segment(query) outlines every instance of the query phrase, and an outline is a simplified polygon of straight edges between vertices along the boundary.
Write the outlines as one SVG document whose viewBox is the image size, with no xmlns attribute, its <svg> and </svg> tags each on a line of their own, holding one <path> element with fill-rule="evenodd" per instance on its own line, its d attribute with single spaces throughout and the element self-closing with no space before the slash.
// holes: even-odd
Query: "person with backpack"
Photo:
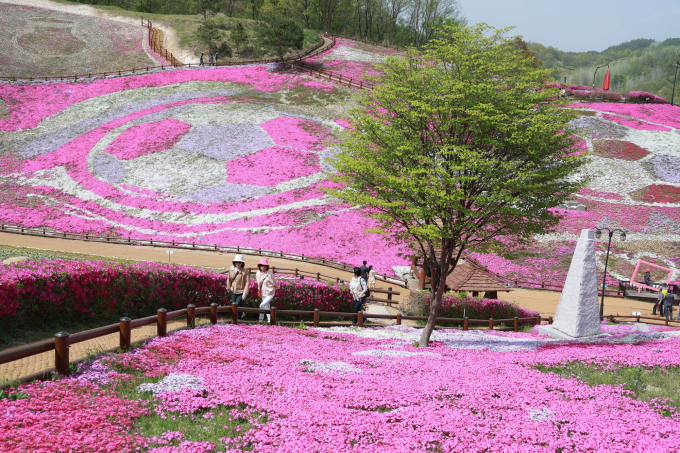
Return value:
<svg viewBox="0 0 680 453">
<path fill-rule="evenodd" d="M 355 266 L 354 271 L 354 275 L 349 284 L 350 291 L 354 300 L 355 304 L 353 312 L 358 313 L 361 309 L 366 300 L 369 291 L 368 286 L 365 279 L 361 275 L 361 269 Z M 354 317 L 352 321 L 355 326 L 357 323 L 357 319 Z"/>
<path fill-rule="evenodd" d="M 667 287 L 665 283 L 661 284 L 661 288 L 658 293 L 658 297 L 657 302 L 654 306 L 652 315 L 656 315 L 657 307 L 658 307 L 660 316 L 664 316 L 664 308 L 663 310 L 664 302 L 664 298 L 668 291 Z"/>
<path fill-rule="evenodd" d="M 245 267 L 243 255 L 237 254 L 232 263 L 233 265 L 229 269 L 227 273 L 227 287 L 231 293 L 231 304 L 237 303 L 240 308 L 248 296 L 250 280 L 250 273 Z M 245 314 L 240 312 L 239 319 L 242 319 Z"/>
<path fill-rule="evenodd" d="M 270 303 L 273 299 L 278 288 L 278 284 L 272 271 L 269 270 L 268 260 L 264 258 L 259 261 L 258 270 L 256 274 L 256 279 L 258 286 L 258 291 L 262 300 L 262 302 L 259 307 L 261 309 L 270 309 L 271 307 Z M 262 323 L 264 319 L 264 314 L 259 315 L 259 322 Z M 266 314 L 269 324 L 271 321 L 271 314 Z"/>
</svg>

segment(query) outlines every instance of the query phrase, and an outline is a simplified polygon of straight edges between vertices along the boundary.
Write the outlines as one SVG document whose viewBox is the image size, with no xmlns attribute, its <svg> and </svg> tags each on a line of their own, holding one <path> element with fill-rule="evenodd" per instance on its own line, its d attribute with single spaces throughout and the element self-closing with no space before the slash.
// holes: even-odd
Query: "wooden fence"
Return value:
<svg viewBox="0 0 680 453">
<path fill-rule="evenodd" d="M 220 246 L 213 244 L 195 243 L 186 243 L 171 241 L 143 240 L 120 237 L 120 236 L 84 234 L 60 232 L 45 229 L 31 228 L 0 224 L 0 232 L 4 232 L 35 236 L 63 239 L 105 243 L 179 249 L 192 250 L 215 251 L 225 253 L 243 254 L 285 259 L 318 265 L 347 272 L 353 272 L 353 266 L 324 259 L 305 256 L 280 252 L 242 247 Z M 376 280 L 405 288 L 407 284 L 403 280 L 376 273 Z M 298 275 L 316 275 L 317 273 L 297 270 Z M 323 278 L 338 279 L 337 277 L 325 276 Z"/>
<path fill-rule="evenodd" d="M 183 64 L 178 60 L 162 45 L 160 30 L 153 27 L 151 21 L 142 17 L 141 20 L 142 26 L 148 29 L 148 43 L 151 49 L 159 55 L 169 61 L 172 66 L 182 66 Z"/>
<path fill-rule="evenodd" d="M 24 377 L 19 381 L 26 382 L 30 380 L 49 378 L 50 373 L 54 371 L 66 376 L 70 374 L 69 345 L 112 334 L 119 333 L 119 346 L 110 350 L 129 351 L 132 345 L 131 338 L 132 329 L 156 323 L 157 327 L 156 335 L 162 337 L 167 335 L 167 321 L 186 316 L 186 325 L 190 330 L 196 326 L 196 315 L 209 314 L 211 325 L 218 324 L 218 313 L 229 313 L 231 317 L 230 323 L 236 326 L 239 322 L 239 313 L 270 314 L 270 325 L 276 325 L 278 316 L 310 316 L 313 320 L 309 325 L 315 327 L 330 327 L 339 325 L 319 322 L 322 317 L 356 319 L 358 328 L 364 327 L 364 321 L 371 319 L 379 319 L 394 320 L 399 326 L 403 320 L 426 321 L 429 317 L 379 314 L 335 312 L 326 312 L 318 310 L 283 310 L 240 307 L 236 304 L 219 306 L 216 302 L 207 307 L 196 307 L 191 303 L 187 308 L 169 312 L 164 308 L 158 309 L 156 315 L 133 320 L 127 317 L 121 318 L 119 322 L 98 328 L 77 333 L 59 332 L 51 339 L 11 349 L 0 351 L 0 364 L 11 362 L 54 350 L 55 367 L 51 369 L 46 370 Z M 518 332 L 520 323 L 531 323 L 538 325 L 545 321 L 552 325 L 552 318 L 543 318 L 539 317 L 490 319 L 449 318 L 437 317 L 436 323 L 463 323 L 463 330 L 468 330 L 471 323 L 486 325 L 491 331 L 500 324 L 512 324 L 514 332 Z"/>
</svg>

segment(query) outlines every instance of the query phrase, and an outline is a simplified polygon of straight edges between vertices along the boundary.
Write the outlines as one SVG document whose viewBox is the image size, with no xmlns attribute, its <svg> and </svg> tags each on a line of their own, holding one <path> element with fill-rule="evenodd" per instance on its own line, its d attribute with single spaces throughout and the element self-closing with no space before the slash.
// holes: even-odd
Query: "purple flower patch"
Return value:
<svg viewBox="0 0 680 453">
<path fill-rule="evenodd" d="M 94 174 L 100 178 L 112 184 L 120 184 L 123 180 L 125 176 L 125 162 L 122 160 L 114 156 L 107 153 L 96 153 L 92 158 L 91 162 Z"/>
<path fill-rule="evenodd" d="M 569 124 L 575 128 L 576 135 L 593 139 L 620 138 L 624 137 L 627 133 L 626 128 L 622 126 L 596 117 L 583 116 L 572 120 Z"/>
<path fill-rule="evenodd" d="M 191 129 L 176 146 L 176 148 L 213 158 L 222 161 L 228 161 L 257 151 L 270 146 L 274 143 L 264 130 L 257 125 L 247 124 L 223 124 L 219 125 L 199 125 Z"/>
<path fill-rule="evenodd" d="M 677 170 L 680 169 L 680 157 L 665 155 L 657 155 L 645 162 L 645 166 L 649 172 L 653 177 L 669 183 L 680 183 L 680 172 Z"/>
</svg>

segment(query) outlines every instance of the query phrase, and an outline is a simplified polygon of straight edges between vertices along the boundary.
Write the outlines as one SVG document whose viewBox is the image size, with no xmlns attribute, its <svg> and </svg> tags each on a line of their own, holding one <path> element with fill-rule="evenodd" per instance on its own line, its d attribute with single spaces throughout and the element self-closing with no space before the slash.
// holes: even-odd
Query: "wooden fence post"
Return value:
<svg viewBox="0 0 680 453">
<path fill-rule="evenodd" d="M 232 303 L 231 306 L 231 313 L 232 323 L 233 325 L 237 325 L 238 323 L 238 304 L 236 303 Z"/>
<path fill-rule="evenodd" d="M 402 317 L 401 313 L 398 313 L 396 316 L 396 323 L 397 325 L 401 325 L 401 315 Z"/>
<path fill-rule="evenodd" d="M 316 329 L 319 325 L 319 309 L 314 309 L 313 325 Z"/>
<path fill-rule="evenodd" d="M 69 333 L 62 331 L 55 334 L 55 370 L 62 375 L 67 376 L 70 374 L 69 365 Z"/>
<path fill-rule="evenodd" d="M 194 304 L 190 304 L 188 305 L 187 306 L 187 328 L 191 329 L 195 328 L 195 306 Z"/>
<path fill-rule="evenodd" d="M 468 330 L 469 320 L 468 322 L 469 318 L 465 316 L 463 326 L 463 330 L 466 331 Z"/>
<path fill-rule="evenodd" d="M 548 322 L 551 326 L 553 323 L 553 318 L 551 315 L 548 319 Z"/>
<path fill-rule="evenodd" d="M 358 327 L 363 327 L 363 311 L 359 311 L 358 314 L 358 324 L 357 322 Z"/>
<path fill-rule="evenodd" d="M 541 323 L 541 319 L 540 315 L 536 317 L 536 325 L 540 325 Z"/>
<path fill-rule="evenodd" d="M 129 351 L 131 347 L 131 319 L 128 317 L 124 317 L 120 319 L 119 345 L 119 349 L 122 351 Z"/>
<path fill-rule="evenodd" d="M 270 325 L 276 325 L 276 308 L 271 308 L 270 311 Z"/>
<path fill-rule="evenodd" d="M 317 272 L 317 281 L 320 282 L 320 274 L 321 273 Z"/>
<path fill-rule="evenodd" d="M 518 332 L 519 324 L 518 317 L 515 317 L 514 320 L 514 332 Z"/>
<path fill-rule="evenodd" d="M 388 301 L 392 301 L 392 294 L 388 294 L 387 297 Z M 392 292 L 392 287 L 388 287 L 388 291 Z M 392 305 L 388 303 L 388 306 L 390 306 Z"/>
<path fill-rule="evenodd" d="M 218 324 L 217 323 L 217 310 L 218 304 L 214 302 L 210 304 L 210 321 L 212 325 Z"/>
<path fill-rule="evenodd" d="M 490 318 L 489 321 L 489 330 L 493 330 L 494 326 L 494 322 L 493 318 Z"/>
<path fill-rule="evenodd" d="M 167 311 L 164 307 L 157 310 L 157 336 L 162 337 L 166 335 L 167 331 Z"/>
</svg>

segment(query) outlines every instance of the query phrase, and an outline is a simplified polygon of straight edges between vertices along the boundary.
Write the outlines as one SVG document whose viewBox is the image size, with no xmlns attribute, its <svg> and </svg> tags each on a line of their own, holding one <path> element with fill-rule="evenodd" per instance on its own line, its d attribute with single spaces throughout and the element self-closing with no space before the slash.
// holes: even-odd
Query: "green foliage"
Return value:
<svg viewBox="0 0 680 453">
<path fill-rule="evenodd" d="M 665 400 L 667 405 L 671 407 L 680 408 L 680 367 L 671 367 L 666 369 L 659 367 L 617 367 L 613 369 L 607 369 L 597 365 L 579 362 L 571 362 L 566 364 L 550 367 L 540 366 L 536 368 L 543 372 L 549 372 L 557 374 L 565 378 L 576 378 L 591 386 L 604 385 L 611 385 L 620 386 L 629 391 L 627 395 L 635 399 L 652 403 L 656 399 Z M 666 411 L 662 411 L 663 415 L 668 415 Z"/>
<path fill-rule="evenodd" d="M 12 393 L 0 391 L 0 401 L 5 400 L 12 401 L 16 401 L 22 399 L 26 399 L 30 398 L 28 394 L 18 391 Z"/>
<path fill-rule="evenodd" d="M 258 46 L 263 49 L 269 54 L 274 54 L 280 58 L 282 66 L 284 63 L 283 57 L 287 53 L 295 49 L 302 49 L 304 38 L 304 34 L 302 29 L 295 21 L 276 15 L 265 15 L 255 28 L 255 33 L 258 40 Z"/>
<path fill-rule="evenodd" d="M 207 20 L 207 15 L 214 15 L 220 11 L 220 0 L 194 0 L 194 3 L 196 11 L 203 16 L 204 22 Z"/>
<path fill-rule="evenodd" d="M 371 231 L 387 235 L 394 243 L 411 243 L 415 252 L 425 258 L 432 271 L 432 288 L 437 295 L 429 313 L 436 315 L 445 287 L 444 279 L 453 269 L 463 251 L 470 248 L 482 251 L 493 249 L 499 236 L 509 236 L 521 242 L 556 225 L 561 218 L 547 209 L 564 202 L 583 183 L 570 177 L 584 163 L 584 157 L 571 155 L 575 139 L 564 132 L 576 114 L 548 100 L 557 96 L 556 89 L 541 90 L 549 71 L 533 67 L 530 60 L 502 30 L 496 30 L 484 24 L 473 27 L 446 24 L 421 56 L 411 51 L 406 58 L 390 58 L 382 68 L 385 74 L 375 88 L 362 94 L 360 107 L 352 111 L 353 129 L 347 133 L 341 145 L 342 152 L 332 161 L 339 173 L 335 178 L 344 188 L 329 191 L 352 204 L 366 207 L 370 216 L 377 219 L 379 226 Z"/>
<path fill-rule="evenodd" d="M 208 47 L 208 53 L 212 55 L 218 46 L 218 43 L 224 39 L 224 32 L 220 30 L 217 23 L 211 20 L 208 20 L 199 26 L 195 33 L 196 38 L 201 42 Z"/>
<path fill-rule="evenodd" d="M 246 32 L 242 22 L 240 21 L 236 24 L 236 28 L 232 31 L 230 36 L 230 40 L 236 48 L 236 53 L 240 54 L 241 49 L 248 41 L 248 36 Z"/>
</svg>

